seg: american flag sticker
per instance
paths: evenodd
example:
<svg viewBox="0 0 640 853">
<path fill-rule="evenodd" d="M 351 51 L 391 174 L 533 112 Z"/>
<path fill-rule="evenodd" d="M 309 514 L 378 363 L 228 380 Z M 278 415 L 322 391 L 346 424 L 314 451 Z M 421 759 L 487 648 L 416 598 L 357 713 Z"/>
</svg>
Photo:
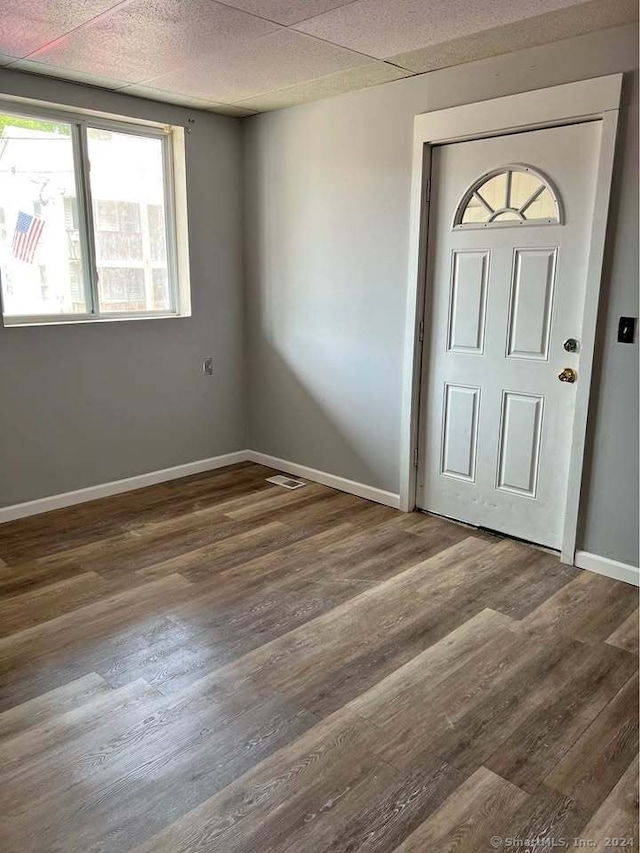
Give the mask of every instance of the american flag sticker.
<svg viewBox="0 0 640 853">
<path fill-rule="evenodd" d="M 45 222 L 43 218 L 39 216 L 30 214 L 20 211 L 18 215 L 12 243 L 12 249 L 13 255 L 16 259 L 27 263 L 31 263 L 39 242 Z"/>
</svg>

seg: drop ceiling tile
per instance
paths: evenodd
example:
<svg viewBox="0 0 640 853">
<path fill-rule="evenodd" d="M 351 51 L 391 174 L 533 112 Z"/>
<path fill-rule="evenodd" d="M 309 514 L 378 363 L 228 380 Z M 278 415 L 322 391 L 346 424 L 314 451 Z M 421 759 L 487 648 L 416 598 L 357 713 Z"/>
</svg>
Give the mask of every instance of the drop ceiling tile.
<svg viewBox="0 0 640 853">
<path fill-rule="evenodd" d="M 325 12 L 352 2 L 352 0 L 226 0 L 227 4 L 236 8 L 242 9 L 250 13 L 284 25 L 288 25 L 305 20 Z"/>
<path fill-rule="evenodd" d="M 256 110 L 230 104 L 218 103 L 208 100 L 158 89 L 148 86 L 137 84 L 132 84 L 118 89 L 118 93 L 183 107 L 235 117 L 243 117 L 255 114 Z"/>
<path fill-rule="evenodd" d="M 168 92 L 151 87 L 138 84 L 126 85 L 118 89 L 118 93 L 180 106 L 198 109 L 208 109 L 215 106 L 222 106 L 208 100 L 181 94 Z"/>
<path fill-rule="evenodd" d="M 387 0 L 358 0 L 352 3 L 295 25 L 295 29 L 374 57 L 385 58 L 464 36 L 483 30 L 523 20 L 535 14 L 541 14 L 579 3 L 580 0 L 530 0 L 396 0 L 392 4 Z"/>
<path fill-rule="evenodd" d="M 207 108 L 207 112 L 212 112 L 233 117 L 245 117 L 256 114 L 257 110 L 253 109 L 248 109 L 232 104 L 218 104 Z"/>
<path fill-rule="evenodd" d="M 96 86 L 108 89 L 117 89 L 126 85 L 126 81 L 120 79 L 63 68 L 32 60 L 24 59 L 15 61 L 10 65 L 10 69 L 30 73 Z"/>
<path fill-rule="evenodd" d="M 21 58 L 86 22 L 113 6 L 118 0 L 55 0 L 8 0 L 2 4 L 2 26 L 0 32 L 0 52 Z"/>
<path fill-rule="evenodd" d="M 135 0 L 121 6 L 36 53 L 31 58 L 57 66 L 87 73 L 117 77 L 128 82 L 140 82 L 171 71 L 183 65 L 187 59 L 216 53 L 222 49 L 248 42 L 279 29 L 278 25 L 252 16 L 242 11 L 208 0 Z"/>
<path fill-rule="evenodd" d="M 255 114 L 255 110 L 229 104 L 222 104 L 192 96 L 169 92 L 138 84 L 124 86 L 118 89 L 118 93 L 179 106 L 207 111 L 225 115 L 240 117 Z"/>
<path fill-rule="evenodd" d="M 318 100 L 388 82 L 410 76 L 409 72 L 383 62 L 371 62 L 361 66 L 260 95 L 236 103 L 238 107 L 251 108 L 255 111 L 264 111 L 278 109 Z"/>
<path fill-rule="evenodd" d="M 149 85 L 169 91 L 192 94 L 199 97 L 219 102 L 235 102 L 265 92 L 291 85 L 335 72 L 362 65 L 364 57 L 343 48 L 326 43 L 289 30 L 280 31 L 242 46 L 206 56 L 191 62 L 179 71 L 148 81 Z"/>
<path fill-rule="evenodd" d="M 0 54 L 0 66 L 6 66 L 16 61 L 17 58 L 2 54 Z"/>
<path fill-rule="evenodd" d="M 417 72 L 425 72 L 562 40 L 592 32 L 629 23 L 638 19 L 638 5 L 636 0 L 594 0 L 523 21 L 429 47 L 392 57 L 392 62 Z"/>
</svg>

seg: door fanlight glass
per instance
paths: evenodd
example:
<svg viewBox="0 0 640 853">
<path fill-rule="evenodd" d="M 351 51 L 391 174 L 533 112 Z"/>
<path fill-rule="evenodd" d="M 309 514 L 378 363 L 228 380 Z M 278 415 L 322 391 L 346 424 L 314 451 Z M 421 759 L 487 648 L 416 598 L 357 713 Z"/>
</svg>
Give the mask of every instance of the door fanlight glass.
<svg viewBox="0 0 640 853">
<path fill-rule="evenodd" d="M 467 190 L 457 208 L 454 223 L 455 228 L 524 225 L 554 225 L 562 223 L 562 212 L 559 197 L 548 179 L 537 170 L 530 166 L 519 165 L 501 167 L 483 175 Z"/>
</svg>

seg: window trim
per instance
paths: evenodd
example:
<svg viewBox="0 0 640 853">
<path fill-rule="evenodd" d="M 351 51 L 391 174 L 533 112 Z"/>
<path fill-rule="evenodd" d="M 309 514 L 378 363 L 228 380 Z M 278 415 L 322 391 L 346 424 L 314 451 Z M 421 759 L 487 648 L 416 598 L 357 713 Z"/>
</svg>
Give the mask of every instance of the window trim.
<svg viewBox="0 0 640 853">
<path fill-rule="evenodd" d="M 4 312 L 2 287 L 0 285 L 0 307 L 3 325 L 8 328 L 15 327 L 70 324 L 187 317 L 191 316 L 191 305 L 184 127 L 134 119 L 58 105 L 53 107 L 42 106 L 41 102 L 20 98 L 13 99 L 4 97 L 0 101 L 0 111 L 18 117 L 58 121 L 70 125 L 78 212 L 78 228 L 82 250 L 83 291 L 88 310 L 84 313 L 8 315 Z M 112 312 L 100 311 L 95 233 L 91 189 L 87 131 L 91 128 L 157 139 L 162 143 L 163 186 L 165 209 L 165 233 L 169 290 L 171 309 L 167 311 Z"/>
</svg>

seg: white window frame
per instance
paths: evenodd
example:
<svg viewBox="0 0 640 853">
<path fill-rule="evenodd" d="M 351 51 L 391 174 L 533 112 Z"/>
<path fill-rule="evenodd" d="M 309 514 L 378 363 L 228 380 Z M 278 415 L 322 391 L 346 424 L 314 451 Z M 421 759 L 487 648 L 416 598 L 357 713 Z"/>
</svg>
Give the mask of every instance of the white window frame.
<svg viewBox="0 0 640 853">
<path fill-rule="evenodd" d="M 86 110 L 80 111 L 62 106 L 49 107 L 23 98 L 0 99 L 0 112 L 22 118 L 40 119 L 63 122 L 71 126 L 79 228 L 82 251 L 83 291 L 88 309 L 85 313 L 72 314 L 8 315 L 4 312 L 2 288 L 0 285 L 0 304 L 3 326 L 14 327 L 120 321 L 191 316 L 189 253 L 187 207 L 184 127 L 135 120 Z M 111 312 L 101 311 L 98 295 L 98 279 L 92 199 L 89 175 L 88 141 L 87 132 L 89 128 L 159 139 L 162 143 L 167 267 L 172 309 L 165 311 Z"/>
</svg>

